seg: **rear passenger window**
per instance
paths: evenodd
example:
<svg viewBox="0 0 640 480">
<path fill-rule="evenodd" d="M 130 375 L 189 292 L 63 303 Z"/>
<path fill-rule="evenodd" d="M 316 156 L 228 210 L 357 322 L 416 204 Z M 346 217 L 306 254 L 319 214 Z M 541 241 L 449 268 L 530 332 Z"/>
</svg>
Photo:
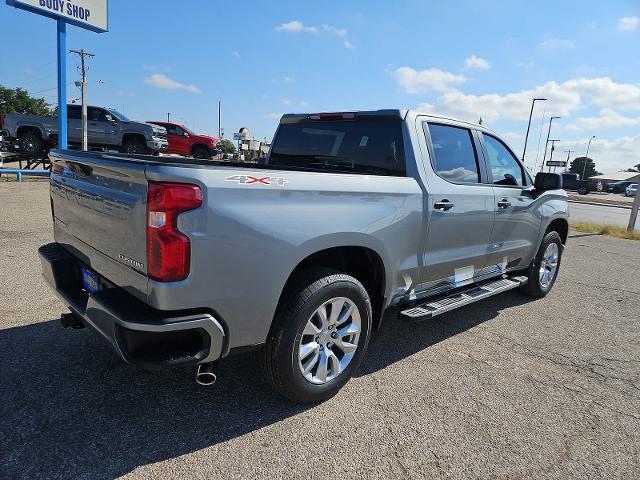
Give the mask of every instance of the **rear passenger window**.
<svg viewBox="0 0 640 480">
<path fill-rule="evenodd" d="M 523 179 L 523 170 L 516 159 L 502 142 L 496 138 L 484 133 L 483 134 L 487 151 L 493 179 L 493 183 L 497 185 L 516 186 L 521 186 L 524 184 Z"/>
<path fill-rule="evenodd" d="M 433 148 L 432 163 L 434 170 L 443 178 L 451 182 L 472 183 L 479 183 L 479 172 L 475 148 L 470 130 L 463 128 L 439 124 L 427 123 Z"/>
</svg>

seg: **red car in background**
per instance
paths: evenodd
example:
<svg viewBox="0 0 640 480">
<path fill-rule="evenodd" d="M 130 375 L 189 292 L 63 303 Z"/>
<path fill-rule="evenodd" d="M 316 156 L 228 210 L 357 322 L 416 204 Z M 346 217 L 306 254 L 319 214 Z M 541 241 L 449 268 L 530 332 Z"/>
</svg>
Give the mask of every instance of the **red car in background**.
<svg viewBox="0 0 640 480">
<path fill-rule="evenodd" d="M 220 140 L 214 137 L 195 134 L 183 125 L 161 121 L 148 121 L 147 123 L 165 127 L 167 131 L 168 149 L 162 153 L 176 154 L 178 155 L 189 156 L 200 159 L 211 159 L 218 151 Z"/>
</svg>

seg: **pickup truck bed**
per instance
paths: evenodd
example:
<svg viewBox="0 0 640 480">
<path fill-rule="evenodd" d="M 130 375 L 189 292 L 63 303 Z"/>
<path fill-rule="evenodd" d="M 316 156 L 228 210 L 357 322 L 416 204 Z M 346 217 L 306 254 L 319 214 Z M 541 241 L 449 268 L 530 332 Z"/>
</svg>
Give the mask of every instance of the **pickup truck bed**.
<svg viewBox="0 0 640 480">
<path fill-rule="evenodd" d="M 178 364 L 198 364 L 202 374 L 210 374 L 211 363 L 234 352 L 258 347 L 264 355 L 263 367 L 272 384 L 290 399 L 315 402 L 335 394 L 361 362 L 371 331 L 378 326 L 385 308 L 398 305 L 406 318 L 426 318 L 520 285 L 535 296 L 544 296 L 554 283 L 568 227 L 566 195 L 558 175 L 538 174 L 535 184 L 498 135 L 482 127 L 408 111 L 388 110 L 387 111 L 284 116 L 265 165 L 156 157 L 52 151 L 51 190 L 55 243 L 41 248 L 44 275 L 82 323 L 97 329 L 126 361 L 148 367 Z"/>
</svg>

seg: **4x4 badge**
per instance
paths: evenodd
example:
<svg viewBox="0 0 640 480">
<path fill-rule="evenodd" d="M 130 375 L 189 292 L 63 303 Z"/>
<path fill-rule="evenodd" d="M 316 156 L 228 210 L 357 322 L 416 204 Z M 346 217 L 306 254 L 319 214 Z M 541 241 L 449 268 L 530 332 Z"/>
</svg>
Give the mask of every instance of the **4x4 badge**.
<svg viewBox="0 0 640 480">
<path fill-rule="evenodd" d="M 241 184 L 250 185 L 254 184 L 255 185 L 259 184 L 270 185 L 283 185 L 289 182 L 283 177 L 277 177 L 265 176 L 263 177 L 247 175 L 231 175 L 233 176 L 226 177 L 224 181 L 233 182 L 237 182 Z"/>
</svg>

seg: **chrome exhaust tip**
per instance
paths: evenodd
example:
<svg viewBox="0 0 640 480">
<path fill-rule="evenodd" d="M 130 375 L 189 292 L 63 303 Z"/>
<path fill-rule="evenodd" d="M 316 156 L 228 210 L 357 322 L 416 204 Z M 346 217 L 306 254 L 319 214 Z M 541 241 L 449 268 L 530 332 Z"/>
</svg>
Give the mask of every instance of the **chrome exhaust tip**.
<svg viewBox="0 0 640 480">
<path fill-rule="evenodd" d="M 196 381 L 199 385 L 208 386 L 212 385 L 216 382 L 217 376 L 215 372 L 216 368 L 216 363 L 207 363 L 203 364 L 199 364 L 196 375 Z"/>
</svg>

